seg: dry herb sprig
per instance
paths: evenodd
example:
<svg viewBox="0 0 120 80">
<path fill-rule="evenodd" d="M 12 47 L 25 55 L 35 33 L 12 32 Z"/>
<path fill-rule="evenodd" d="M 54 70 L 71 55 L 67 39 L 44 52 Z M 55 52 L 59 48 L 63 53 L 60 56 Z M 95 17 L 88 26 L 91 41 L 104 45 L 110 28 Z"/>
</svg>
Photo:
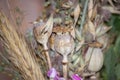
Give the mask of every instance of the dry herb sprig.
<svg viewBox="0 0 120 80">
<path fill-rule="evenodd" d="M 25 40 L 22 36 L 18 35 L 18 33 L 14 27 L 13 29 L 13 27 L 8 20 L 5 15 L 2 14 L 4 13 L 0 13 L 0 38 L 4 44 L 4 47 L 7 48 L 8 53 L 9 57 L 9 59 L 20 72 L 24 80 L 45 80 L 45 79 L 41 71 L 38 63 L 37 63 L 35 54 L 33 54 L 32 49 L 31 51 L 27 44 Z"/>
</svg>

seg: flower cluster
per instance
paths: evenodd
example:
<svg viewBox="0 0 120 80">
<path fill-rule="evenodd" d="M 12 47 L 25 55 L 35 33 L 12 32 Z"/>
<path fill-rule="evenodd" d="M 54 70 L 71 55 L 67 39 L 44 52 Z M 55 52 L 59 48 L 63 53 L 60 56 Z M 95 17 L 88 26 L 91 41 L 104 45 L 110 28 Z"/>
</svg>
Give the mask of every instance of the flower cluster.
<svg viewBox="0 0 120 80">
<path fill-rule="evenodd" d="M 65 80 L 62 76 L 61 78 L 55 68 L 51 68 L 47 73 L 47 75 L 50 79 L 55 80 Z M 78 74 L 73 74 L 71 77 L 72 80 L 83 80 L 81 77 L 80 78 Z"/>
</svg>

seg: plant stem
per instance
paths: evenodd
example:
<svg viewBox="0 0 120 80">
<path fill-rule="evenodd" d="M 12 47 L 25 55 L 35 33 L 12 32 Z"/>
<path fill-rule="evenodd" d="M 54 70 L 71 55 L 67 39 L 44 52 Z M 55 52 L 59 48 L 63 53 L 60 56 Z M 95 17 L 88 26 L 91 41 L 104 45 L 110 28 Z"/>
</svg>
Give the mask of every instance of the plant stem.
<svg viewBox="0 0 120 80">
<path fill-rule="evenodd" d="M 65 79 L 66 80 L 67 80 L 67 64 L 63 64 L 63 76 Z"/>
<path fill-rule="evenodd" d="M 90 0 L 86 0 L 85 3 L 83 12 L 82 17 L 80 28 L 80 36 L 82 33 L 83 27 L 85 20 L 87 10 L 88 2 Z"/>
<path fill-rule="evenodd" d="M 52 78 L 50 78 L 50 80 L 55 80 Z"/>
<path fill-rule="evenodd" d="M 68 62 L 67 55 L 64 55 L 63 58 L 63 62 L 62 60 L 63 66 L 63 76 L 65 79 L 66 80 L 67 80 L 67 64 Z"/>
<path fill-rule="evenodd" d="M 52 67 L 51 62 L 49 54 L 47 45 L 45 45 L 47 44 L 43 45 L 45 52 L 45 53 L 47 60 L 49 68 L 50 70 Z"/>
</svg>

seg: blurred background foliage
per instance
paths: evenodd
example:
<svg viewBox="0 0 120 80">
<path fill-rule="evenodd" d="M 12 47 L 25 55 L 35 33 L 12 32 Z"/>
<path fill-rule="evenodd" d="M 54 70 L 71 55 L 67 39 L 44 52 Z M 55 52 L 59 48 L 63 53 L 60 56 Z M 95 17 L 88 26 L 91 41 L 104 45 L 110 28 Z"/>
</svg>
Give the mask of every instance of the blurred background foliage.
<svg viewBox="0 0 120 80">
<path fill-rule="evenodd" d="M 112 26 L 112 28 L 110 32 L 109 31 L 110 35 L 110 39 L 112 40 L 111 44 L 107 50 L 105 51 L 105 55 L 104 66 L 102 70 L 101 71 L 102 80 L 120 80 L 120 15 L 116 15 L 114 13 L 111 17 L 110 21 L 106 22 L 109 26 Z"/>
</svg>

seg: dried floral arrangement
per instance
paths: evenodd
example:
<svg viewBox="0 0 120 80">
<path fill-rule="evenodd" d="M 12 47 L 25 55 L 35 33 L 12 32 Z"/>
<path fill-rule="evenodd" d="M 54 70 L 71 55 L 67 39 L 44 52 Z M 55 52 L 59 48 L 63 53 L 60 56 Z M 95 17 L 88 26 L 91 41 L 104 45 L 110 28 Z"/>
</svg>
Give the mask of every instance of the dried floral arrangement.
<svg viewBox="0 0 120 80">
<path fill-rule="evenodd" d="M 99 15 L 97 11 L 98 4 L 95 1 L 91 0 L 86 0 L 83 12 L 81 10 L 81 6 L 79 3 L 70 1 L 62 1 L 56 0 L 58 1 L 49 1 L 45 3 L 45 10 L 44 14 L 48 14 L 43 16 L 39 21 L 34 22 L 35 28 L 34 26 L 33 33 L 35 37 L 35 38 L 38 43 L 42 44 L 43 48 L 44 51 L 45 49 L 45 54 L 47 59 L 47 63 L 50 71 L 48 71 L 48 77 L 52 80 L 66 80 L 71 79 L 75 80 L 90 79 L 99 79 L 99 72 L 103 65 L 104 57 L 103 51 L 107 46 L 107 44 L 109 37 L 107 33 L 111 28 L 104 24 L 103 20 L 103 16 Z M 45 20 L 49 14 L 49 13 L 52 13 L 45 25 L 44 18 Z M 53 10 L 49 12 L 49 10 L 47 13 L 47 11 L 51 6 Z M 83 16 L 81 17 L 81 11 Z M 53 17 L 54 14 L 54 19 Z"/>
<path fill-rule="evenodd" d="M 43 12 L 43 16 L 38 20 L 34 22 L 33 21 L 34 29 L 33 27 L 33 32 L 30 32 L 31 35 L 27 35 L 27 40 L 31 43 L 31 47 L 28 47 L 28 45 L 25 40 L 23 36 L 21 36 L 19 32 L 16 31 L 9 22 L 7 18 L 1 12 L 0 15 L 0 39 L 8 50 L 8 55 L 10 55 L 9 59 L 17 68 L 25 80 L 48 80 L 46 79 L 55 80 L 98 80 L 100 79 L 99 72 L 101 69 L 103 65 L 104 59 L 104 55 L 103 53 L 108 46 L 109 39 L 109 35 L 107 33 L 111 28 L 111 26 L 106 26 L 108 25 L 104 24 L 104 20 L 108 20 L 110 14 L 106 17 L 105 15 L 98 13 L 98 9 L 100 5 L 98 1 L 96 0 L 84 0 L 86 1 L 81 0 L 80 4 L 79 1 L 75 0 L 48 0 L 45 4 L 45 11 Z M 119 13 L 119 11 L 110 11 L 114 13 Z M 35 47 L 33 41 L 34 40 L 37 44 Z M 35 50 L 30 50 L 30 48 L 34 49 Z"/>
</svg>

